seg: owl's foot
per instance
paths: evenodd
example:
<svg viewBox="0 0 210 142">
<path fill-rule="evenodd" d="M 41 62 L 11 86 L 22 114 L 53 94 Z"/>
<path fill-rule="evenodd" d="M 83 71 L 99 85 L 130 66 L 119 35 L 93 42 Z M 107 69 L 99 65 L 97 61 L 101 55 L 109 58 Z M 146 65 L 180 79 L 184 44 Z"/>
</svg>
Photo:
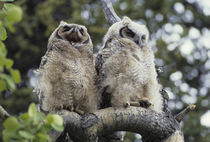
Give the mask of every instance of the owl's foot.
<svg viewBox="0 0 210 142">
<path fill-rule="evenodd" d="M 84 113 L 85 112 L 76 107 L 72 106 L 65 107 L 65 105 L 62 109 L 68 110 L 69 111 L 78 113 L 79 115 L 83 115 Z"/>
<path fill-rule="evenodd" d="M 131 102 L 130 103 L 131 106 L 140 107 L 140 103 L 138 102 L 133 101 Z"/>
<path fill-rule="evenodd" d="M 78 108 L 75 108 L 74 111 L 75 112 L 79 114 L 80 115 L 84 115 L 86 113 L 84 111 Z"/>
<path fill-rule="evenodd" d="M 127 102 L 122 105 L 126 108 L 132 105 L 128 102 Z"/>
<path fill-rule="evenodd" d="M 150 99 L 145 98 L 140 100 L 139 101 L 140 107 L 148 108 L 153 105 L 149 100 Z"/>
<path fill-rule="evenodd" d="M 144 98 L 141 99 L 137 102 L 134 101 L 130 102 L 131 107 L 132 106 L 139 107 L 149 108 L 152 104 L 149 100 L 150 99 Z"/>
<path fill-rule="evenodd" d="M 74 106 L 65 106 L 61 109 L 64 109 L 72 112 L 73 110 L 74 112 Z"/>
</svg>

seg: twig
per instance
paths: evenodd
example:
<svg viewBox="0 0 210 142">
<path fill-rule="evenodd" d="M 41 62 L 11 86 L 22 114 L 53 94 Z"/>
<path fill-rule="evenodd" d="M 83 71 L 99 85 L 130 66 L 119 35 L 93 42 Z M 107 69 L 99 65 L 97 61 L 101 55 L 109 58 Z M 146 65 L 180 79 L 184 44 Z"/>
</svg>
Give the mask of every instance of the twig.
<svg viewBox="0 0 210 142">
<path fill-rule="evenodd" d="M 117 15 L 114 10 L 112 4 L 110 0 L 99 0 L 99 1 L 101 5 L 106 19 L 108 23 L 112 25 L 113 24 L 121 20 Z"/>
<path fill-rule="evenodd" d="M 186 115 L 191 111 L 195 109 L 196 105 L 192 104 L 190 105 L 178 114 L 175 116 L 175 119 L 179 122 L 181 122 Z"/>
<path fill-rule="evenodd" d="M 10 116 L 10 115 L 0 104 L 0 117 L 4 120 Z"/>
</svg>

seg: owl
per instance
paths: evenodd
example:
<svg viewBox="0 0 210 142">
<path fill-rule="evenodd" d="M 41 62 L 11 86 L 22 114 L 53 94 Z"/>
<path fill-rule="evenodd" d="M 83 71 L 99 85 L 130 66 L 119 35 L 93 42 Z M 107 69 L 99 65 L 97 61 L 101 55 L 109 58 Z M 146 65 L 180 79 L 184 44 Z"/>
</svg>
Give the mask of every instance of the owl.
<svg viewBox="0 0 210 142">
<path fill-rule="evenodd" d="M 40 99 L 41 109 L 45 111 L 51 112 L 56 110 L 65 109 L 83 114 L 85 112 L 92 112 L 97 110 L 98 98 L 95 82 L 96 73 L 94 65 L 93 56 L 93 47 L 91 39 L 87 31 L 86 27 L 81 25 L 75 24 L 70 24 L 62 21 L 60 24 L 51 35 L 49 39 L 46 54 L 42 58 L 40 66 L 38 70 L 38 82 L 35 90 L 38 94 Z"/>
<path fill-rule="evenodd" d="M 139 106 L 152 109 L 157 112 L 161 112 L 163 104 L 162 97 L 160 93 L 160 86 L 157 80 L 157 75 L 154 62 L 154 54 L 151 48 L 147 44 L 149 36 L 149 33 L 145 25 L 142 25 L 134 22 L 130 19 L 128 17 L 124 17 L 121 21 L 114 24 L 110 27 L 104 38 L 104 42 L 102 48 L 100 48 L 98 54 L 96 58 L 96 68 L 98 77 L 97 82 L 99 90 L 102 95 L 102 99 L 101 106 L 103 108 L 111 106 L 117 108 L 122 107 L 135 106 Z"/>
</svg>

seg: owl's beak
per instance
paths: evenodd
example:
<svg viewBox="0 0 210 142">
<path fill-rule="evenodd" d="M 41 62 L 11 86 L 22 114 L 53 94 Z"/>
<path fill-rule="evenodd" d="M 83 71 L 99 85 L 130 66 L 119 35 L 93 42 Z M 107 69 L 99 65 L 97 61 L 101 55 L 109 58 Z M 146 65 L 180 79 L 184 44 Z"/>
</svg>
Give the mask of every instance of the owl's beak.
<svg viewBox="0 0 210 142">
<path fill-rule="evenodd" d="M 75 47 L 78 45 L 85 44 L 89 43 L 89 37 L 87 33 L 86 32 L 86 31 L 82 26 L 78 25 L 74 24 L 76 25 L 70 25 L 72 26 L 66 25 L 60 28 L 59 29 L 57 33 L 58 37 L 59 37 L 68 41 L 69 41 L 69 43 Z"/>
<path fill-rule="evenodd" d="M 136 40 L 134 37 L 134 41 L 140 48 L 144 48 L 142 47 L 146 46 L 147 43 L 146 42 L 145 37 L 141 38 L 143 37 L 138 38 L 140 37 L 136 38 Z"/>
<path fill-rule="evenodd" d="M 70 43 L 71 45 L 75 45 L 76 43 L 81 42 L 81 34 L 79 28 L 80 27 L 75 26 L 71 28 L 73 29 L 67 34 L 66 38 Z"/>
</svg>

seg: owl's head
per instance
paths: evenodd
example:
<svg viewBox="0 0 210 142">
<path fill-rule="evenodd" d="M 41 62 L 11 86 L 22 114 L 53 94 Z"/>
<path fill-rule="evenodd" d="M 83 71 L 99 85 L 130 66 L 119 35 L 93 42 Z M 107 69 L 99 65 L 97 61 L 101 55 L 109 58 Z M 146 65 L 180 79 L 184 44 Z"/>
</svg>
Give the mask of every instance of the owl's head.
<svg viewBox="0 0 210 142">
<path fill-rule="evenodd" d="M 109 29 L 106 35 L 105 34 L 104 42 L 105 42 L 111 38 L 125 38 L 129 39 L 133 41 L 140 47 L 142 47 L 146 45 L 148 41 L 149 35 L 149 33 L 147 27 L 145 25 L 134 22 L 129 18 L 128 17 L 124 17 L 122 20 L 112 25 Z"/>
<path fill-rule="evenodd" d="M 61 21 L 60 24 L 52 34 L 49 39 L 49 43 L 54 40 L 57 39 L 65 41 L 63 42 L 69 42 L 67 43 L 74 47 L 79 47 L 85 44 L 92 44 L 92 42 L 85 26 L 76 24 L 70 24 L 63 21 Z"/>
</svg>

